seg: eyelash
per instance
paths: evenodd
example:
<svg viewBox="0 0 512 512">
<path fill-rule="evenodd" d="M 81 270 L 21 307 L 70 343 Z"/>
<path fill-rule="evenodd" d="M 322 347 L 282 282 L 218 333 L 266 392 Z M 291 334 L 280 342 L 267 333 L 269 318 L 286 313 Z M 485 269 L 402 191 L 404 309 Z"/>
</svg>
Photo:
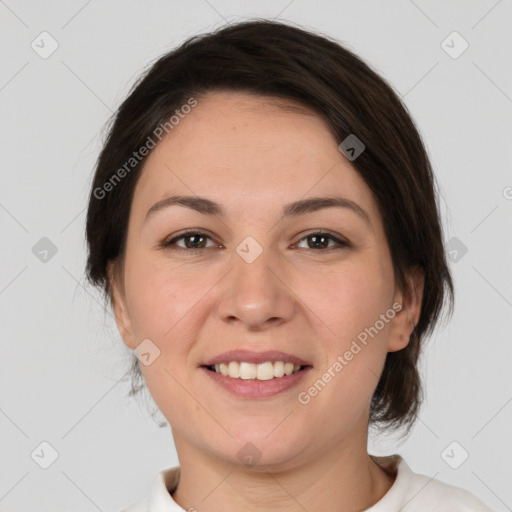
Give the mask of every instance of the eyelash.
<svg viewBox="0 0 512 512">
<path fill-rule="evenodd" d="M 164 249 L 188 252 L 189 254 L 201 252 L 212 247 L 205 247 L 193 249 L 194 248 L 186 248 L 172 245 L 178 241 L 193 235 L 209 238 L 211 240 L 210 236 L 203 232 L 194 230 L 189 230 L 167 241 L 162 242 L 159 246 Z M 329 247 L 322 249 L 315 249 L 307 248 L 308 251 L 323 252 L 334 249 L 342 249 L 352 247 L 349 243 L 335 236 L 328 232 L 318 231 L 320 232 L 314 232 L 307 235 L 300 239 L 298 243 L 299 243 L 311 237 L 318 236 L 322 236 L 337 243 L 339 247 Z"/>
</svg>

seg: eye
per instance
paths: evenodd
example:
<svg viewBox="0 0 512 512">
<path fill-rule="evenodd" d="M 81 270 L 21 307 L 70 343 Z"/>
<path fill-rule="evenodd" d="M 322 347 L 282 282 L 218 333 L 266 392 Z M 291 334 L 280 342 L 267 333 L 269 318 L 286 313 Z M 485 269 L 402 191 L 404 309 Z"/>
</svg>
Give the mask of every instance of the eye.
<svg viewBox="0 0 512 512">
<path fill-rule="evenodd" d="M 330 249 L 338 247 L 350 247 L 349 243 L 340 239 L 329 233 L 319 232 L 315 232 L 317 233 L 312 233 L 303 238 L 299 241 L 299 245 L 302 241 L 310 239 L 312 242 L 310 245 L 308 242 L 308 247 L 304 248 L 312 250 Z M 329 246 L 329 242 L 333 242 L 336 244 L 333 246 Z"/>
<path fill-rule="evenodd" d="M 205 242 L 208 239 L 212 240 L 208 235 L 202 232 L 198 231 L 189 231 L 182 234 L 167 241 L 165 241 L 160 245 L 164 248 L 183 250 L 195 249 L 197 251 L 204 249 L 206 249 Z M 177 242 L 183 240 L 184 240 L 184 246 L 178 245 Z"/>
<path fill-rule="evenodd" d="M 161 247 L 167 249 L 173 249 L 193 252 L 197 252 L 209 248 L 205 245 L 208 239 L 213 240 L 204 232 L 191 230 L 169 240 L 161 243 Z M 342 248 L 350 247 L 349 243 L 329 233 L 321 232 L 316 232 L 308 235 L 300 240 L 299 244 L 304 241 L 311 240 L 307 247 L 301 247 L 307 250 L 316 250 Z M 185 245 L 178 245 L 182 240 Z M 209 247 L 216 246 L 214 242 Z M 332 241 L 335 245 L 329 245 Z"/>
</svg>

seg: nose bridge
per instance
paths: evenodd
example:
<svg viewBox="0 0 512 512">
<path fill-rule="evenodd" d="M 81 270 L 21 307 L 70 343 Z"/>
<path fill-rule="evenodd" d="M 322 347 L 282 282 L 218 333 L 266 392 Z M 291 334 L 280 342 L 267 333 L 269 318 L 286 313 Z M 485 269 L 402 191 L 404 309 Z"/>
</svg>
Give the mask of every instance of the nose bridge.
<svg viewBox="0 0 512 512">
<path fill-rule="evenodd" d="M 221 300 L 219 311 L 224 320 L 235 319 L 252 327 L 260 327 L 270 319 L 288 320 L 293 312 L 293 298 L 290 291 L 283 282 L 283 278 L 279 276 L 280 271 L 279 258 L 272 253 L 272 249 L 259 244 L 255 238 L 249 236 L 237 246 L 232 258 L 233 266 L 229 275 L 226 292 Z"/>
</svg>

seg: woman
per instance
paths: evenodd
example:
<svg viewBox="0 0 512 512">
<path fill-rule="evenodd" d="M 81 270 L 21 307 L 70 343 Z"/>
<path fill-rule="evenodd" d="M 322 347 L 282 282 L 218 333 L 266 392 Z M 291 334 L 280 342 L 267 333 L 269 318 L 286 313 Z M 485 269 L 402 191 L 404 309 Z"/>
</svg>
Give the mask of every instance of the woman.
<svg viewBox="0 0 512 512">
<path fill-rule="evenodd" d="M 489 509 L 468 492 L 414 473 L 399 454 L 378 458 L 367 453 L 368 426 L 408 432 L 418 415 L 422 395 L 417 363 L 424 339 L 431 333 L 447 301 L 452 306 L 453 286 L 444 251 L 432 171 L 424 146 L 411 118 L 391 87 L 358 57 L 330 39 L 275 21 L 250 21 L 192 38 L 154 63 L 119 109 L 97 164 L 87 216 L 88 277 L 109 299 L 124 343 L 134 351 L 133 381 L 143 378 L 157 406 L 171 425 L 180 466 L 160 472 L 150 495 L 126 511 L 320 510 L 419 511 L 484 511 Z"/>
</svg>

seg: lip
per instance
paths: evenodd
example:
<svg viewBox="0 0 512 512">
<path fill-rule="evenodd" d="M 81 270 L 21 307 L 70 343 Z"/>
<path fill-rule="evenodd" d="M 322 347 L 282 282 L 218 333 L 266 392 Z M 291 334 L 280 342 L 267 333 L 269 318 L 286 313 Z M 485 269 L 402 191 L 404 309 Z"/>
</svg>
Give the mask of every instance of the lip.
<svg viewBox="0 0 512 512">
<path fill-rule="evenodd" d="M 250 399 L 268 398 L 279 394 L 290 389 L 298 384 L 312 368 L 312 366 L 308 366 L 304 369 L 290 375 L 263 381 L 255 379 L 247 380 L 232 378 L 223 375 L 210 370 L 203 366 L 199 369 L 215 383 L 219 385 L 225 390 L 239 398 Z M 261 362 L 268 361 L 268 358 L 260 361 Z M 251 362 L 246 359 L 244 361 Z"/>
<path fill-rule="evenodd" d="M 209 366 L 222 363 L 228 363 L 231 361 L 246 362 L 256 364 L 267 362 L 273 362 L 277 361 L 290 362 L 295 365 L 306 366 L 312 366 L 310 362 L 304 360 L 294 355 L 280 351 L 271 350 L 273 351 L 256 352 L 249 350 L 239 349 L 222 353 L 203 363 L 199 366 Z"/>
</svg>

